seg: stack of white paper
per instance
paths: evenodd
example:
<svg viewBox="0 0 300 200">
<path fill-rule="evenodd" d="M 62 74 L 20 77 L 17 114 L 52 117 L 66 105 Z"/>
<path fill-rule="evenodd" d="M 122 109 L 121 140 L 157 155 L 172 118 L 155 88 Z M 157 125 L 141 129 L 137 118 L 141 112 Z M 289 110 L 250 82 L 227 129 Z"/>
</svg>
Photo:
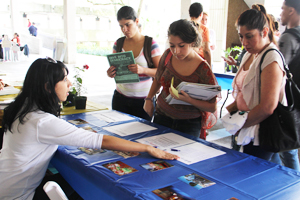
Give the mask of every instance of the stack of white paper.
<svg viewBox="0 0 300 200">
<path fill-rule="evenodd" d="M 210 100 L 221 92 L 221 86 L 217 85 L 211 85 L 195 83 L 183 82 L 181 82 L 176 88 L 180 93 L 181 89 L 183 91 L 190 95 L 193 98 L 203 100 Z M 171 95 L 168 95 L 166 99 L 166 102 L 170 104 L 177 104 L 190 105 L 190 104 L 183 101 L 174 99 Z"/>
<path fill-rule="evenodd" d="M 179 161 L 184 163 L 188 165 L 225 154 L 226 154 L 226 152 L 213 148 L 195 141 L 176 134 L 174 133 L 165 133 L 167 134 L 163 134 L 149 137 L 143 138 L 136 140 L 136 142 L 153 146 L 160 149 L 164 150 L 170 153 L 178 155 L 180 157 Z"/>
</svg>

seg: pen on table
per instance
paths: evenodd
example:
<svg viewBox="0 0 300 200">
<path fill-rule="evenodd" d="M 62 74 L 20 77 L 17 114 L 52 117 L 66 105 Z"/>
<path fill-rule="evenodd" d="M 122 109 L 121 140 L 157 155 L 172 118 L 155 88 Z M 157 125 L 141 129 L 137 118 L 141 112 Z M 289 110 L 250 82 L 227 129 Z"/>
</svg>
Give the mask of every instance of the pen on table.
<svg viewBox="0 0 300 200">
<path fill-rule="evenodd" d="M 179 152 L 181 150 L 175 149 L 172 148 L 171 151 L 175 151 Z"/>
</svg>

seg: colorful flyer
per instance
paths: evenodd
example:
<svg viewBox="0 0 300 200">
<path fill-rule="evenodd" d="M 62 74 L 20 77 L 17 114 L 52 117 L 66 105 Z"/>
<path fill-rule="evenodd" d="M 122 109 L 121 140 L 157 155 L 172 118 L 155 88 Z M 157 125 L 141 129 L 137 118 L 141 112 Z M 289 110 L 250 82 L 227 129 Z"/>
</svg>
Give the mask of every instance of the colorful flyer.
<svg viewBox="0 0 300 200">
<path fill-rule="evenodd" d="M 99 149 L 94 149 L 82 147 L 79 147 L 78 149 L 89 155 L 93 155 L 99 153 L 105 153 L 106 151 L 107 150 Z"/>
<path fill-rule="evenodd" d="M 182 181 L 199 190 L 199 189 L 203 188 L 208 187 L 215 184 L 215 182 L 213 182 L 207 179 L 202 177 L 195 173 L 192 173 L 190 174 L 178 177 L 178 179 Z"/>
<path fill-rule="evenodd" d="M 172 199 L 181 200 L 193 200 L 192 198 L 188 197 L 188 195 L 187 194 L 172 186 L 168 186 L 168 187 L 163 188 L 151 191 L 155 194 L 164 200 L 174 200 Z"/>
<path fill-rule="evenodd" d="M 120 161 L 115 161 L 117 162 L 113 162 L 105 164 L 103 166 L 108 169 L 112 171 L 116 174 L 120 176 L 132 173 L 137 171 L 139 171 L 134 168 Z"/>
<path fill-rule="evenodd" d="M 86 120 L 80 119 L 76 119 L 74 120 L 68 120 L 69 122 L 75 125 L 87 124 L 89 122 L 84 121 Z"/>
<path fill-rule="evenodd" d="M 135 156 L 139 155 L 139 152 L 125 152 L 113 150 L 113 152 L 125 158 L 135 157 Z"/>
<path fill-rule="evenodd" d="M 79 127 L 81 128 L 88 131 L 96 133 L 98 132 L 91 127 L 89 126 L 85 126 L 83 127 Z"/>
<path fill-rule="evenodd" d="M 173 165 L 166 162 L 162 160 L 158 160 L 160 161 L 156 161 L 140 165 L 141 166 L 146 169 L 152 172 L 164 169 L 171 167 L 173 167 Z"/>
</svg>

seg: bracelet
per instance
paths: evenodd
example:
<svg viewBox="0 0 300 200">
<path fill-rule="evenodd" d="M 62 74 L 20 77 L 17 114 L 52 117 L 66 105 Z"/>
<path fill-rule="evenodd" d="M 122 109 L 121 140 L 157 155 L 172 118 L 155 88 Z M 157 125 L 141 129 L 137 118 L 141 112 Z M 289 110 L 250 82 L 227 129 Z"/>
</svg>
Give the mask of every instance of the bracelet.
<svg viewBox="0 0 300 200">
<path fill-rule="evenodd" d="M 148 97 L 143 100 L 151 100 L 149 101 L 153 102 L 153 99 L 152 98 L 148 98 Z"/>
</svg>

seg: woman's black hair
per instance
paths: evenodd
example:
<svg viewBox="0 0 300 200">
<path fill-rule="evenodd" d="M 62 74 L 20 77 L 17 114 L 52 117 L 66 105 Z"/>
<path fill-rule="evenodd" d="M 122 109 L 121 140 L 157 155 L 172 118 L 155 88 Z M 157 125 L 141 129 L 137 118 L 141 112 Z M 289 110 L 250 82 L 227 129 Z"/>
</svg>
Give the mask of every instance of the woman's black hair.
<svg viewBox="0 0 300 200">
<path fill-rule="evenodd" d="M 25 124 L 26 120 L 25 116 L 30 112 L 37 110 L 39 110 L 58 116 L 60 115 L 60 101 L 55 91 L 55 86 L 58 82 L 63 80 L 65 77 L 65 69 L 68 75 L 68 68 L 61 62 L 49 58 L 45 59 L 38 59 L 33 62 L 27 72 L 24 82 L 23 86 L 19 94 L 15 99 L 9 106 L 4 109 L 4 114 L 3 118 L 2 125 L 4 132 L 8 130 L 11 131 L 12 125 L 15 120 L 19 120 L 21 124 Z"/>
<path fill-rule="evenodd" d="M 168 30 L 168 36 L 170 36 L 171 35 L 180 37 L 182 41 L 189 44 L 194 43 L 193 46 L 194 47 L 199 47 L 201 44 L 201 35 L 200 35 L 194 22 L 186 20 L 187 19 L 180 19 L 180 20 L 173 22 L 170 26 Z"/>
<path fill-rule="evenodd" d="M 137 15 L 135 11 L 132 7 L 126 6 L 124 6 L 120 8 L 117 13 L 117 20 L 119 21 L 123 19 L 136 21 L 137 17 Z"/>
<path fill-rule="evenodd" d="M 247 26 L 245 27 L 249 30 L 257 29 L 261 32 L 263 31 L 264 27 L 268 27 L 269 29 L 268 36 L 271 42 L 275 43 L 276 44 L 277 43 L 274 37 L 273 22 L 270 18 L 268 14 L 267 16 L 266 10 L 263 5 L 258 4 L 254 4 L 253 6 L 252 4 L 252 9 L 248 10 L 247 10 L 240 15 L 236 22 L 236 27 L 241 26 Z"/>
</svg>

